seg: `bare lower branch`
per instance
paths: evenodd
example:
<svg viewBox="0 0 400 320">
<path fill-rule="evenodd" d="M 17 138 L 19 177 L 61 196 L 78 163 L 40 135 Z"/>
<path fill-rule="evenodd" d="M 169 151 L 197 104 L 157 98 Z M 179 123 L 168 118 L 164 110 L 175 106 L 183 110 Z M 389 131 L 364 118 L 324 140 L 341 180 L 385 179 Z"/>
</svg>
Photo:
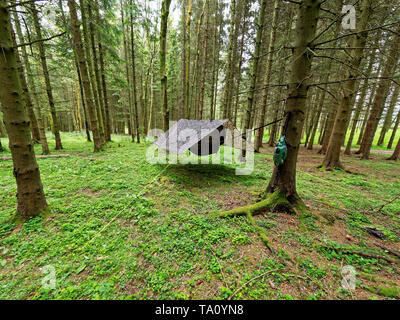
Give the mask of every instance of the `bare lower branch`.
<svg viewBox="0 0 400 320">
<path fill-rule="evenodd" d="M 47 41 L 51 40 L 57 37 L 64 36 L 62 35 L 66 34 L 66 32 L 62 32 L 62 33 L 55 35 L 52 36 L 48 38 L 35 40 L 31 41 L 31 42 L 19 44 L 13 48 L 18 48 L 24 46 L 31 45 L 35 43 Z"/>
</svg>

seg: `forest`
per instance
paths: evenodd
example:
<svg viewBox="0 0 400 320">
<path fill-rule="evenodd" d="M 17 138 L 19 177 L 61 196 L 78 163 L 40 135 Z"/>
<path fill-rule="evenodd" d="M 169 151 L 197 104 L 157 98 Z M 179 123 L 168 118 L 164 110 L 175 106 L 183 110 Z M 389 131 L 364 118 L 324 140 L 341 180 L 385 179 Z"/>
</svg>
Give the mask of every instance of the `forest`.
<svg viewBox="0 0 400 320">
<path fill-rule="evenodd" d="M 55 299 L 114 299 L 335 300 L 400 300 L 400 1 L 377 0 L 0 0 L 0 299 L 42 300 Z M 187 147 L 171 142 L 174 133 L 179 135 L 189 128 Z M 217 148 L 200 154 L 200 148 L 217 132 Z M 149 151 L 154 149 L 168 159 L 166 163 L 149 161 Z M 241 146 L 228 144 L 230 128 Z M 251 165 L 251 172 L 237 174 L 244 165 Z M 180 164 L 177 153 L 192 160 Z M 226 160 L 234 153 L 240 161 Z"/>
</svg>

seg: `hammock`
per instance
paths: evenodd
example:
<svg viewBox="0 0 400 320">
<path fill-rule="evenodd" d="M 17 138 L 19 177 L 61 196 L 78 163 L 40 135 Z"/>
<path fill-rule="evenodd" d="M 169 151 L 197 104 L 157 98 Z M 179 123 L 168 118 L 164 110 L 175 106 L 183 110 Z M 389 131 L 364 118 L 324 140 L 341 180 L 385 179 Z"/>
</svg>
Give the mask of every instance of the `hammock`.
<svg viewBox="0 0 400 320">
<path fill-rule="evenodd" d="M 188 150 L 196 155 L 203 156 L 217 153 L 221 145 L 225 144 L 232 147 L 241 147 L 241 134 L 234 126 L 232 122 L 228 119 L 218 120 L 196 120 L 180 119 L 165 133 L 154 142 L 152 143 L 163 149 L 176 154 L 181 154 Z M 232 133 L 227 135 L 227 132 Z"/>
</svg>

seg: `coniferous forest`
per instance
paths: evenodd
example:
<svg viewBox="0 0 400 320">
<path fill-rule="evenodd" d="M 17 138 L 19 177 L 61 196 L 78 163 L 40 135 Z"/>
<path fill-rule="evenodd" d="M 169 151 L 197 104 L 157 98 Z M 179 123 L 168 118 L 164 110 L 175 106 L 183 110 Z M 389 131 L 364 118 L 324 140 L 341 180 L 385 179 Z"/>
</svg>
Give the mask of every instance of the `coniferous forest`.
<svg viewBox="0 0 400 320">
<path fill-rule="evenodd" d="M 0 299 L 130 299 L 319 300 L 400 299 L 400 1 L 377 0 L 0 0 Z"/>
</svg>

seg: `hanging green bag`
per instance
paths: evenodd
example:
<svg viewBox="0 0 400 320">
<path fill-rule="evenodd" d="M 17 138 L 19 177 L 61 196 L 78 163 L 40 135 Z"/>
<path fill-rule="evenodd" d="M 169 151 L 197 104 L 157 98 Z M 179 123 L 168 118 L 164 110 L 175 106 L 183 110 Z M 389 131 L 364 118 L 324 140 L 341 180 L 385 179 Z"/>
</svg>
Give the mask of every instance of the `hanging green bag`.
<svg viewBox="0 0 400 320">
<path fill-rule="evenodd" d="M 287 145 L 285 136 L 282 136 L 279 140 L 276 147 L 275 148 L 274 152 L 273 159 L 275 166 L 279 166 L 283 164 L 287 157 Z"/>
</svg>

